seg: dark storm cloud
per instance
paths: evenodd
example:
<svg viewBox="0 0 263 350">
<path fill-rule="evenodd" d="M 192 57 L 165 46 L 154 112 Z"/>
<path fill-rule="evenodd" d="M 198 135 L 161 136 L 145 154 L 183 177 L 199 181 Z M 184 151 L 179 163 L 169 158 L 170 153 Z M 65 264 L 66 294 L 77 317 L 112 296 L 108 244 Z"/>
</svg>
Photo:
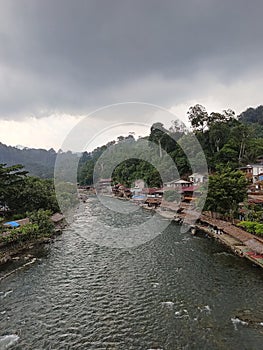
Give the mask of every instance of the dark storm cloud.
<svg viewBox="0 0 263 350">
<path fill-rule="evenodd" d="M 263 26 L 262 20 L 263 2 L 259 0 L 246 1 L 206 0 L 171 1 L 147 0 L 92 1 L 84 0 L 47 0 L 43 1 L 27 0 L 1 0 L 0 5 L 0 71 L 1 77 L 0 118 L 17 118 L 34 113 L 38 116 L 54 110 L 75 113 L 84 112 L 98 106 L 125 100 L 145 100 L 149 102 L 165 104 L 173 103 L 175 94 L 185 97 L 187 90 L 193 95 L 195 91 L 190 81 L 197 75 L 212 75 L 224 83 L 231 83 L 243 75 L 261 73 L 263 48 L 262 42 Z M 180 89 L 180 84 L 184 85 L 185 89 Z"/>
</svg>

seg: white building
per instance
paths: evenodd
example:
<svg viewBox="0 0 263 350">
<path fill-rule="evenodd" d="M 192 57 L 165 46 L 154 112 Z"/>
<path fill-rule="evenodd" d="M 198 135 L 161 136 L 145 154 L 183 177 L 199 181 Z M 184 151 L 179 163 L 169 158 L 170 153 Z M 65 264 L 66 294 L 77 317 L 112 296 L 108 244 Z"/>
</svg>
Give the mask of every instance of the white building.
<svg viewBox="0 0 263 350">
<path fill-rule="evenodd" d="M 208 178 L 207 175 L 205 175 L 198 173 L 193 173 L 193 174 L 189 176 L 189 180 L 193 183 L 194 183 L 194 184 L 207 182 Z"/>
<path fill-rule="evenodd" d="M 263 173 L 263 164 L 250 164 L 252 165 L 247 165 L 248 172 L 250 169 L 250 173 L 252 173 L 252 175 L 253 183 L 257 182 L 259 179 L 259 175 Z"/>
<path fill-rule="evenodd" d="M 164 187 L 170 187 L 171 189 L 176 188 L 188 187 L 192 185 L 192 183 L 191 182 L 180 179 L 179 180 L 175 180 L 168 182 L 164 183 Z"/>
</svg>

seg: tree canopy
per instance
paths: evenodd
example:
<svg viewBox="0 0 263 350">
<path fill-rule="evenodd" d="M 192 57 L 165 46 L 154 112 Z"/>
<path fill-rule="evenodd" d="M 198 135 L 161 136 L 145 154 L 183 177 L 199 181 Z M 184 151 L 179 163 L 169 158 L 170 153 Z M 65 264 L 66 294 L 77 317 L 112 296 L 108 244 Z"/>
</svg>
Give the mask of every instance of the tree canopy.
<svg viewBox="0 0 263 350">
<path fill-rule="evenodd" d="M 191 134 L 183 124 L 178 121 L 173 121 L 171 126 L 167 129 L 162 123 L 158 122 L 154 123 L 150 130 L 149 136 L 144 137 L 143 140 L 148 140 L 150 147 L 154 148 L 154 144 L 157 146 L 156 151 L 156 155 L 160 160 L 160 164 L 165 154 L 168 154 L 176 164 L 180 177 L 185 178 L 193 172 L 191 164 L 198 169 L 198 165 L 201 161 L 203 154 L 205 155 L 210 173 L 215 172 L 217 167 L 221 165 L 234 170 L 241 166 L 255 162 L 258 156 L 263 155 L 263 133 L 261 138 L 255 132 L 255 127 L 261 119 L 261 112 L 263 108 L 259 107 L 255 110 L 247 112 L 253 114 L 253 118 L 248 117 L 246 112 L 237 117 L 232 109 L 227 109 L 220 112 L 214 112 L 208 113 L 203 105 L 198 104 L 189 108 L 188 115 L 193 133 L 199 142 L 202 148 L 199 155 L 192 143 Z M 134 157 L 132 159 L 122 163 L 114 170 L 114 181 L 128 185 L 135 178 L 144 178 L 151 187 L 160 186 L 160 179 L 156 174 L 156 169 L 143 161 Z M 130 136 L 121 136 L 106 145 L 99 147 L 92 152 L 84 155 L 80 160 L 78 172 L 78 180 L 80 184 L 92 185 L 93 181 L 93 174 L 96 163 L 101 155 L 111 146 L 119 146 L 127 144 Z M 117 158 L 126 149 L 119 147 L 115 147 L 115 153 L 113 157 Z M 136 140 L 131 136 L 131 142 L 140 148 L 140 138 Z M 112 161 L 108 158 L 103 166 Z M 193 153 L 191 160 L 188 156 Z M 136 153 L 140 156 L 140 151 Z M 166 173 L 170 173 L 167 169 Z"/>
<path fill-rule="evenodd" d="M 6 213 L 17 214 L 24 214 L 28 211 L 36 211 L 40 209 L 47 210 L 54 212 L 59 210 L 55 195 L 53 181 L 28 176 L 28 172 L 24 170 L 22 165 L 16 165 L 8 167 L 4 164 L 0 164 L 0 205 L 4 208 L 8 209 Z"/>
<path fill-rule="evenodd" d="M 237 212 L 239 203 L 244 201 L 246 197 L 247 193 L 247 182 L 245 177 L 243 173 L 237 170 L 231 170 L 231 168 L 220 168 L 216 173 L 209 177 L 209 187 L 208 194 L 206 200 L 205 209 L 213 212 L 217 212 L 225 215 L 226 216 L 233 217 L 236 212 Z"/>
</svg>

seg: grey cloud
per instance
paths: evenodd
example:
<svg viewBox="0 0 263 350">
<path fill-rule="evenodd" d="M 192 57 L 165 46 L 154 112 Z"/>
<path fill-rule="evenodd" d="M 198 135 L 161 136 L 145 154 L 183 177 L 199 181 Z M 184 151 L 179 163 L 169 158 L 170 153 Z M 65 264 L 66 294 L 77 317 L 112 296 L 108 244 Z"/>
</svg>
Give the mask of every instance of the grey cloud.
<svg viewBox="0 0 263 350">
<path fill-rule="evenodd" d="M 175 93 L 180 93 L 182 98 L 187 95 L 187 87 L 192 97 L 198 87 L 190 82 L 203 72 L 214 76 L 224 83 L 232 82 L 251 71 L 261 73 L 263 47 L 262 43 L 263 25 L 261 17 L 263 9 L 263 2 L 259 0 L 246 1 L 208 0 L 165 1 L 127 0 L 94 1 L 84 0 L 47 0 L 43 1 L 27 0 L 1 0 L 0 5 L 0 72 L 1 76 L 0 87 L 3 92 L 0 97 L 0 118 L 16 118 L 32 113 L 38 115 L 40 110 L 60 110 L 73 113 L 84 112 L 98 106 L 121 101 L 125 87 L 125 98 L 131 100 L 135 98 L 155 103 L 173 104 Z M 162 82 L 162 89 L 154 88 L 151 95 L 150 81 Z M 145 89 L 139 89 L 140 97 L 133 87 L 141 82 Z M 185 88 L 180 92 L 180 81 Z"/>
</svg>

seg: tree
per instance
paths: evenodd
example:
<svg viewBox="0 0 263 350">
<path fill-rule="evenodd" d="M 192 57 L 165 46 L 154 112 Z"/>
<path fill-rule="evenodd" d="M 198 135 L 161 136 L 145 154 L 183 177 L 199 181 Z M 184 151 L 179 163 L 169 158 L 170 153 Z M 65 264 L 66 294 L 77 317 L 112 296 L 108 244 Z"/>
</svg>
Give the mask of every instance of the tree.
<svg viewBox="0 0 263 350">
<path fill-rule="evenodd" d="M 194 131 L 197 132 L 197 131 L 204 132 L 205 129 L 207 125 L 208 119 L 208 114 L 204 106 L 200 105 L 201 104 L 197 104 L 194 106 L 189 108 L 189 111 L 187 112 L 189 120 Z"/>
<path fill-rule="evenodd" d="M 161 159 L 162 157 L 162 142 L 166 135 L 164 127 L 165 126 L 161 123 L 157 122 L 152 125 L 150 134 L 149 139 L 149 141 L 157 143 L 159 147 L 159 155 Z"/>
<path fill-rule="evenodd" d="M 46 180 L 35 177 L 25 177 L 23 180 L 23 186 L 15 186 L 13 190 L 9 192 L 9 196 L 7 199 L 7 204 L 11 211 L 16 214 L 23 214 L 28 211 L 30 212 L 40 210 L 38 209 L 49 210 L 55 212 L 59 210 L 58 205 L 56 200 L 54 186 L 52 180 Z"/>
<path fill-rule="evenodd" d="M 184 135 L 184 125 L 181 123 L 176 121 L 172 121 L 172 126 L 167 130 L 162 123 L 158 122 L 153 124 L 151 128 L 150 134 L 148 140 L 157 144 L 158 146 L 159 153 L 159 157 L 162 158 L 163 157 L 165 153 L 169 153 L 175 150 L 177 146 L 177 143 L 178 139 Z"/>
<path fill-rule="evenodd" d="M 124 136 L 118 136 L 117 139 L 119 143 L 123 142 L 124 140 Z"/>
<path fill-rule="evenodd" d="M 6 167 L 6 164 L 0 164 L 0 205 L 5 207 L 9 202 L 11 196 L 16 192 L 20 190 L 23 186 L 27 172 L 27 171 L 23 170 L 23 166 L 19 164 L 8 167 Z"/>
<path fill-rule="evenodd" d="M 243 202 L 247 195 L 247 182 L 245 177 L 243 173 L 239 171 L 228 168 L 226 169 L 220 168 L 217 173 L 209 177 L 209 188 L 207 197 L 205 205 L 205 209 L 211 211 L 215 213 L 220 213 L 225 215 L 229 215 L 232 219 L 238 211 L 238 203 Z"/>
<path fill-rule="evenodd" d="M 209 128 L 211 124 L 212 125 L 216 123 L 226 123 L 230 121 L 235 119 L 235 113 L 233 110 L 229 109 L 225 110 L 223 110 L 223 113 L 214 112 L 210 113 L 210 114 L 207 119 L 207 124 Z"/>
<path fill-rule="evenodd" d="M 226 123 L 218 122 L 212 125 L 211 126 L 209 132 L 209 140 L 211 147 L 211 151 L 214 153 L 219 152 L 227 140 L 229 132 L 228 131 L 228 126 Z"/>
</svg>

